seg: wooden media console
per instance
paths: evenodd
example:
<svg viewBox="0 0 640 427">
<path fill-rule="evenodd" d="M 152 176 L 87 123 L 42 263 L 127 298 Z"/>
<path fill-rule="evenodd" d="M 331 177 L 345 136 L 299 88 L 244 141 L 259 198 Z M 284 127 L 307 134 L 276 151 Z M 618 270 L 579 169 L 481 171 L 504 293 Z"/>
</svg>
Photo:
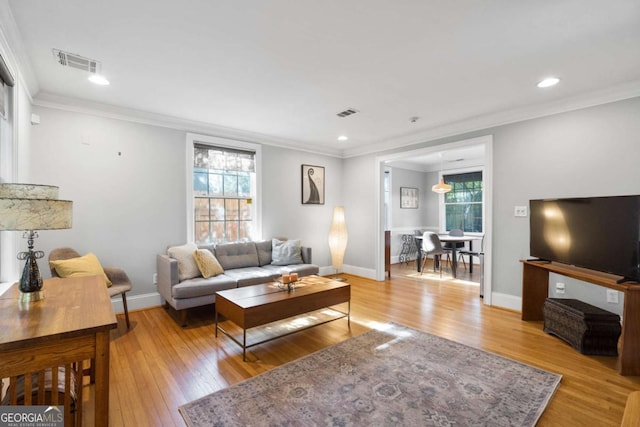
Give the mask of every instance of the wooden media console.
<svg viewBox="0 0 640 427">
<path fill-rule="evenodd" d="M 529 321 L 543 321 L 543 306 L 548 294 L 549 272 L 551 272 L 619 291 L 624 293 L 624 304 L 622 318 L 622 332 L 619 344 L 618 369 L 621 375 L 640 375 L 640 283 L 634 282 L 617 283 L 620 277 L 600 272 L 553 262 L 541 261 L 523 261 L 522 315 L 522 320 Z"/>
</svg>

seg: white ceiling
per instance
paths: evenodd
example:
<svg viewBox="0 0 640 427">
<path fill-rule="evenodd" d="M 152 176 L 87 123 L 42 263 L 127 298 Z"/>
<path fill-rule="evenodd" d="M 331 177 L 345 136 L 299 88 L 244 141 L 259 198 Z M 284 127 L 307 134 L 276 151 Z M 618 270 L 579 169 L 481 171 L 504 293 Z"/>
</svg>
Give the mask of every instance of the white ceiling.
<svg viewBox="0 0 640 427">
<path fill-rule="evenodd" d="M 26 77 L 36 103 L 65 103 L 123 108 L 131 114 L 137 110 L 207 129 L 220 129 L 289 146 L 341 156 L 346 156 L 414 143 L 460 131 L 517 120 L 606 101 L 640 95 L 640 0 L 468 1 L 413 0 L 251 0 L 233 1 L 211 0 L 9 0 L 5 13 L 12 15 L 23 47 L 18 55 L 24 67 L 29 62 L 34 78 Z M 89 83 L 84 72 L 58 66 L 51 52 L 54 47 L 100 61 L 111 86 L 101 87 Z M 536 81 L 553 74 L 563 79 L 558 86 L 544 90 L 536 88 Z M 343 119 L 335 115 L 348 107 L 360 112 Z M 341 133 L 350 136 L 346 143 L 335 140 Z"/>
<path fill-rule="evenodd" d="M 484 165 L 485 159 L 485 144 L 474 145 L 455 148 L 449 148 L 443 151 L 439 151 L 425 150 L 429 153 L 418 155 L 413 154 L 400 160 L 386 161 L 384 165 L 388 166 L 425 172 L 443 171 L 475 167 Z"/>
</svg>

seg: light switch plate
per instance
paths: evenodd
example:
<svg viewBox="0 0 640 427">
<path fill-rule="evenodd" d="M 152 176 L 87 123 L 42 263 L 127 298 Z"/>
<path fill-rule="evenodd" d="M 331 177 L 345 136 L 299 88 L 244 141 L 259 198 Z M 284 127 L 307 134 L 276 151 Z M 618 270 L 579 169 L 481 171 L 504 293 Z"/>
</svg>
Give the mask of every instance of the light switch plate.
<svg viewBox="0 0 640 427">
<path fill-rule="evenodd" d="M 515 206 L 514 211 L 514 216 L 517 217 L 527 217 L 527 206 Z"/>
</svg>

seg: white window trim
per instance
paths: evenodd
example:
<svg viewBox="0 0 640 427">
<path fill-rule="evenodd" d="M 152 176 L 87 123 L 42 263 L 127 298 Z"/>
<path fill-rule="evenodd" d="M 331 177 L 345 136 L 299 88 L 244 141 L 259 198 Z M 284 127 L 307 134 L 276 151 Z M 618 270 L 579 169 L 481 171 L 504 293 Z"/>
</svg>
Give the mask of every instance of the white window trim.
<svg viewBox="0 0 640 427">
<path fill-rule="evenodd" d="M 481 171 L 483 178 L 483 189 L 482 212 L 482 216 L 483 220 L 482 225 L 483 233 L 471 232 L 465 232 L 465 234 L 481 236 L 485 234 L 486 228 L 486 197 L 485 192 L 486 186 L 484 185 L 485 181 L 485 167 L 475 167 L 471 166 L 466 168 L 445 170 L 439 172 L 438 182 L 442 179 L 444 175 L 460 174 L 464 173 Z M 446 216 L 444 198 L 444 194 L 439 194 L 438 196 L 439 204 L 439 231 L 442 235 L 446 233 Z"/>
<path fill-rule="evenodd" d="M 193 179 L 194 145 L 196 143 L 234 149 L 241 149 L 255 152 L 255 178 L 256 176 L 255 188 L 256 194 L 252 197 L 252 201 L 255 211 L 255 217 L 253 221 L 253 230 L 252 240 L 262 240 L 262 172 L 261 161 L 262 157 L 261 150 L 262 146 L 259 144 L 191 133 L 187 133 L 186 142 L 186 213 L 187 241 L 194 242 L 194 209 L 193 202 L 194 198 L 193 189 Z"/>
</svg>

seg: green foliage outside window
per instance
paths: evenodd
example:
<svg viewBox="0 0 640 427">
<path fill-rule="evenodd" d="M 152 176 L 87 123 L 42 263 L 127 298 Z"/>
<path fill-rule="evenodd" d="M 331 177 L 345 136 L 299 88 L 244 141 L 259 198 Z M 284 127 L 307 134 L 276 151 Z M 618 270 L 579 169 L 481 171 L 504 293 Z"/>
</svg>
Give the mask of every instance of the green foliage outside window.
<svg viewBox="0 0 640 427">
<path fill-rule="evenodd" d="M 466 232 L 483 232 L 483 188 L 482 171 L 457 174 L 443 175 L 444 181 L 452 186 L 452 190 L 444 194 L 445 212 L 445 223 L 446 231 L 453 229 L 460 229 Z"/>
</svg>

